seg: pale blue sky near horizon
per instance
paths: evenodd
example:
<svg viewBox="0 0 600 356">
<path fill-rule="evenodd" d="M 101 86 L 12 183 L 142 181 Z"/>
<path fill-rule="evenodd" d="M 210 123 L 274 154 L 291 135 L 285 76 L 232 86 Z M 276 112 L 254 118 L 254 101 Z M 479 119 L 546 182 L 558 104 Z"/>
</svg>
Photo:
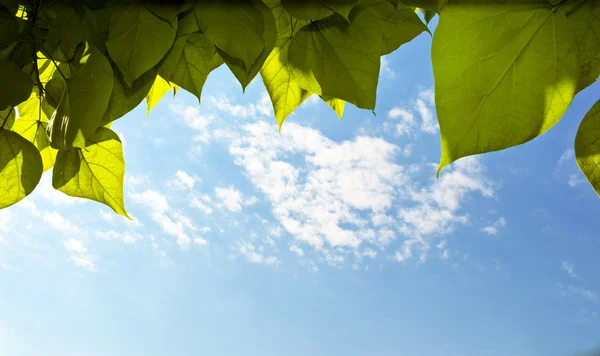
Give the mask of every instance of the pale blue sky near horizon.
<svg viewBox="0 0 600 356">
<path fill-rule="evenodd" d="M 49 172 L 32 195 L 0 213 L 0 355 L 58 355 L 81 356 L 118 355 L 273 355 L 382 355 L 464 356 L 495 355 L 568 355 L 600 346 L 599 258 L 600 200 L 576 167 L 572 148 L 579 121 L 598 98 L 599 82 L 579 94 L 561 122 L 543 136 L 518 147 L 458 161 L 435 178 L 440 146 L 433 101 L 433 78 L 429 54 L 431 36 L 424 34 L 383 59 L 375 114 L 347 105 L 342 122 L 324 103 L 310 99 L 285 121 L 280 136 L 261 80 L 257 77 L 244 92 L 224 65 L 211 74 L 203 90 L 202 105 L 189 93 L 168 94 L 147 119 L 145 102 L 112 127 L 123 139 L 126 164 L 125 200 L 134 221 L 128 221 L 101 204 L 71 198 L 52 190 Z"/>
</svg>

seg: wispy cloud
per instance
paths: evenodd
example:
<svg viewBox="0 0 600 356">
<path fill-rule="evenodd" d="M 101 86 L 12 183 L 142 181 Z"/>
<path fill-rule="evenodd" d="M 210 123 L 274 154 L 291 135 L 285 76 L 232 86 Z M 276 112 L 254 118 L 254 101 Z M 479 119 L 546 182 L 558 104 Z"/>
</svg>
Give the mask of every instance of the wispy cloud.
<svg viewBox="0 0 600 356">
<path fill-rule="evenodd" d="M 489 235 L 494 235 L 498 234 L 499 231 L 506 226 L 506 220 L 504 217 L 500 217 L 500 218 L 493 223 L 493 224 L 486 226 L 481 229 L 481 231 Z"/>
<path fill-rule="evenodd" d="M 567 273 L 572 277 L 577 278 L 577 276 L 574 269 L 574 266 L 570 263 L 566 261 L 563 261 L 561 264 L 561 269 L 565 271 Z"/>
<path fill-rule="evenodd" d="M 81 267 L 91 272 L 95 272 L 97 270 L 94 262 L 92 258 L 88 253 L 88 251 L 81 241 L 73 238 L 69 238 L 71 239 L 64 240 L 63 244 L 65 248 L 70 254 L 70 259 L 72 263 L 79 267 Z"/>
</svg>

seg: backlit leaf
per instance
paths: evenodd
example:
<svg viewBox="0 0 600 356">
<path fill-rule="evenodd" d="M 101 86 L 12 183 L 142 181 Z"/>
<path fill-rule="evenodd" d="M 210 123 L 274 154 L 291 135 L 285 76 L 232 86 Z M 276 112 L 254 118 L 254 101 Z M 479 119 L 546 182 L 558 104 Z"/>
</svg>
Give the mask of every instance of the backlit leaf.
<svg viewBox="0 0 600 356">
<path fill-rule="evenodd" d="M 0 60 L 0 110 L 10 107 L 16 106 L 20 103 L 28 98 L 31 92 L 33 85 L 30 77 L 13 62 L 9 60 Z"/>
<path fill-rule="evenodd" d="M 339 98 L 365 109 L 375 109 L 376 93 L 382 47 L 382 37 L 377 28 L 360 21 L 353 21 L 349 24 L 344 19 L 336 17 L 330 17 L 324 20 L 317 21 L 301 29 L 291 40 L 288 56 L 289 67 L 293 78 L 300 86 L 312 93 Z"/>
<path fill-rule="evenodd" d="M 288 115 L 292 112 L 305 100 L 311 95 L 308 91 L 299 86 L 292 77 L 288 67 L 288 51 L 292 33 L 295 32 L 304 25 L 303 21 L 292 19 L 287 14 L 281 7 L 276 4 L 273 7 L 274 16 L 277 20 L 276 23 L 279 35 L 279 38 L 274 49 L 269 55 L 260 71 L 261 77 L 264 84 L 271 99 L 276 119 L 280 128 Z"/>
<path fill-rule="evenodd" d="M 156 78 L 156 74 L 154 70 L 150 70 L 134 81 L 130 89 L 127 85 L 119 72 L 113 68 L 113 87 L 109 102 L 100 124 L 101 126 L 105 126 L 128 113 L 139 105 L 144 99 L 149 92 Z"/>
<path fill-rule="evenodd" d="M 268 56 L 273 50 L 277 41 L 277 29 L 273 15 L 270 9 L 263 2 L 256 2 L 256 8 L 262 13 L 264 20 L 264 29 L 263 33 L 264 47 L 258 57 L 250 67 L 247 69 L 243 62 L 229 55 L 223 51 L 219 51 L 220 56 L 238 80 L 244 89 L 245 89 L 260 70 Z"/>
<path fill-rule="evenodd" d="M 600 194 L 600 100 L 598 100 L 585 116 L 580 125 L 575 140 L 575 153 L 577 164 L 599 196 Z"/>
<path fill-rule="evenodd" d="M 570 104 L 575 92 L 579 78 L 580 58 L 577 39 L 565 16 L 551 8 L 546 1 L 514 3 L 499 6 L 492 0 L 473 5 L 469 2 L 450 2 L 445 6 L 433 39 L 432 54 L 435 82 L 435 100 L 441 136 L 442 154 L 439 169 L 464 156 L 500 150 L 526 142 L 540 135 L 556 124 Z"/>
<path fill-rule="evenodd" d="M 99 126 L 105 111 L 107 109 L 113 86 L 113 73 L 109 62 L 106 57 L 91 45 L 87 44 L 79 50 L 71 64 L 72 76 L 66 81 L 66 89 L 62 90 L 61 98 L 48 126 L 50 141 L 53 147 L 59 149 L 74 147 L 84 147 L 87 138 L 94 134 L 95 130 Z M 63 78 L 54 78 L 48 85 L 59 80 Z"/>
<path fill-rule="evenodd" d="M 321 99 L 328 105 L 333 109 L 338 116 L 340 120 L 342 119 L 344 110 L 345 102 L 342 100 L 336 98 L 324 96 L 321 96 Z"/>
<path fill-rule="evenodd" d="M 46 171 L 53 166 L 57 155 L 57 150 L 51 147 L 46 131 L 48 123 L 46 122 L 39 121 L 33 118 L 25 116 L 26 117 L 21 116 L 15 123 L 12 130 L 20 135 L 32 143 L 40 153 L 43 164 L 43 171 Z"/>
<path fill-rule="evenodd" d="M 34 145 L 18 134 L 14 132 L 0 129 L 0 193 L 0 209 L 7 207 L 16 203 L 24 198 L 32 192 L 40 180 L 43 170 L 42 160 L 38 151 Z"/>
<path fill-rule="evenodd" d="M 569 24 L 574 28 L 579 42 L 579 47 L 581 51 L 581 65 L 582 75 L 578 89 L 578 91 L 582 90 L 594 82 L 600 74 L 600 65 L 597 64 L 600 59 L 600 0 L 578 0 L 570 3 L 564 6 Z"/>
<path fill-rule="evenodd" d="M 44 45 L 45 53 L 50 53 L 55 60 L 66 61 L 71 59 L 74 55 L 78 44 L 83 41 L 82 31 L 80 19 L 77 13 L 72 7 L 65 6 L 61 6 L 55 10 L 57 11 L 55 22 L 49 31 Z"/>
<path fill-rule="evenodd" d="M 15 109 L 14 107 L 10 107 L 3 110 L 0 110 L 0 129 L 4 129 L 9 130 L 12 128 L 16 118 Z"/>
<path fill-rule="evenodd" d="M 199 27 L 215 46 L 229 56 L 242 62 L 247 72 L 261 54 L 265 46 L 263 35 L 265 28 L 265 19 L 261 11 L 255 6 L 259 0 L 252 1 L 222 1 L 201 1 L 196 4 L 195 11 Z"/>
<path fill-rule="evenodd" d="M 116 8 L 111 17 L 109 36 L 106 45 L 110 56 L 123 74 L 125 82 L 129 85 L 144 73 L 156 65 L 163 57 L 174 42 L 177 26 L 177 21 L 172 25 L 157 16 L 145 7 L 133 2 L 130 6 Z"/>
<path fill-rule="evenodd" d="M 116 213 L 128 217 L 124 207 L 123 194 L 123 184 L 125 164 L 123 158 L 122 145 L 117 134 L 109 129 L 100 126 L 93 137 L 89 139 L 84 148 L 71 148 L 59 151 L 53 171 L 52 184 L 54 188 L 70 196 L 91 199 L 105 204 L 112 208 Z"/>
<path fill-rule="evenodd" d="M 147 105 L 147 116 L 151 109 L 155 107 L 163 96 L 171 89 L 175 90 L 178 87 L 173 83 L 171 83 L 162 78 L 160 75 L 157 75 L 153 84 L 151 88 L 146 97 Z"/>
<path fill-rule="evenodd" d="M 159 75 L 166 80 L 179 86 L 185 89 L 200 99 L 203 86 L 209 73 L 220 64 L 215 54 L 215 48 L 206 35 L 199 33 L 193 33 L 178 38 L 160 66 L 158 70 Z"/>
</svg>

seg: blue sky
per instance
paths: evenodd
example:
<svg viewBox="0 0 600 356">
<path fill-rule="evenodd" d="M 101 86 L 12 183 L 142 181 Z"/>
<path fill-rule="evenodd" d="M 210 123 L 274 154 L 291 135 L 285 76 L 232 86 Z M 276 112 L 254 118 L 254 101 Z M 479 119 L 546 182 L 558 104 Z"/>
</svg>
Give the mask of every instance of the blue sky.
<svg viewBox="0 0 600 356">
<path fill-rule="evenodd" d="M 112 127 L 123 137 L 126 165 L 126 206 L 135 221 L 128 221 L 97 203 L 70 198 L 52 190 L 48 172 L 33 194 L 20 203 L 0 213 L 0 354 L 12 355 L 304 355 L 563 355 L 599 346 L 600 338 L 599 219 L 600 201 L 575 165 L 572 148 L 577 126 L 600 90 L 598 83 L 578 95 L 562 121 L 546 135 L 520 147 L 459 161 L 434 178 L 440 150 L 433 100 L 433 80 L 429 57 L 430 37 L 424 34 L 383 60 L 375 115 L 348 105 L 342 122 L 326 104 L 310 99 L 288 118 L 279 137 L 264 87 L 258 77 L 244 93 L 224 66 L 210 75 L 203 92 L 202 106 L 188 93 L 170 94 L 146 117 L 143 104 Z"/>
</svg>

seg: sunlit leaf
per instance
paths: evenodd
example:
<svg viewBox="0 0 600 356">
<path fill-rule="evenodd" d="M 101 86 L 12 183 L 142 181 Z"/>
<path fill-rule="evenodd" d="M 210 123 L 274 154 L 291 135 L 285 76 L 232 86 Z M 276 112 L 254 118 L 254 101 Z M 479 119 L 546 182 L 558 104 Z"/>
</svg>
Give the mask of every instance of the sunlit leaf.
<svg viewBox="0 0 600 356">
<path fill-rule="evenodd" d="M 38 151 L 34 145 L 18 134 L 14 132 L 0 129 L 0 193 L 0 209 L 7 207 L 16 203 L 21 200 L 32 192 L 41 178 L 43 170 L 42 160 Z"/>
<path fill-rule="evenodd" d="M 342 100 L 336 98 L 325 96 L 321 96 L 321 99 L 328 105 L 333 109 L 338 116 L 340 120 L 342 119 L 344 110 L 345 102 Z"/>
<path fill-rule="evenodd" d="M 269 55 L 260 71 L 261 77 L 264 84 L 271 99 L 276 119 L 280 129 L 287 116 L 293 111 L 305 100 L 309 97 L 311 93 L 299 86 L 292 77 L 288 67 L 288 51 L 292 33 L 295 32 L 305 24 L 302 20 L 292 20 L 283 9 L 275 4 L 273 8 L 274 17 L 277 19 L 276 23 L 279 35 L 275 48 Z"/>
<path fill-rule="evenodd" d="M 84 147 L 87 138 L 94 134 L 101 121 L 109 102 L 113 86 L 113 73 L 109 62 L 106 57 L 91 45 L 87 44 L 79 51 L 71 63 L 71 69 L 73 73 L 66 83 L 66 90 L 62 90 L 61 98 L 51 119 L 48 128 L 51 143 L 53 148 L 60 149 L 74 147 Z M 59 81 L 63 78 L 53 78 L 51 82 Z"/>
<path fill-rule="evenodd" d="M 159 75 L 166 80 L 179 86 L 190 92 L 200 99 L 203 86 L 209 73 L 220 64 L 215 54 L 215 48 L 206 35 L 198 33 L 193 33 L 178 38 L 160 66 L 158 70 Z"/>
<path fill-rule="evenodd" d="M 109 35 L 106 45 L 111 58 L 117 65 L 123 74 L 125 82 L 129 85 L 144 73 L 156 65 L 163 57 L 174 42 L 177 26 L 177 21 L 171 24 L 158 17 L 145 7 L 138 4 L 133 3 L 126 7 L 119 7 L 114 10 L 111 18 Z"/>
<path fill-rule="evenodd" d="M 168 82 L 159 75 L 157 75 L 153 84 L 151 88 L 146 97 L 147 105 L 147 116 L 151 109 L 155 107 L 163 96 L 171 89 L 176 90 L 177 86 L 173 83 Z"/>
<path fill-rule="evenodd" d="M 9 130 L 12 128 L 16 118 L 15 109 L 14 107 L 10 107 L 3 110 L 0 110 L 0 129 L 4 129 Z"/>
<path fill-rule="evenodd" d="M 53 166 L 57 155 L 57 150 L 51 147 L 46 131 L 48 123 L 37 120 L 37 119 L 25 116 L 26 117 L 21 116 L 15 123 L 12 130 L 34 144 L 34 145 L 40 153 L 43 164 L 43 171 L 46 171 Z"/>
<path fill-rule="evenodd" d="M 600 195 L 600 100 L 598 100 L 585 116 L 580 125 L 575 140 L 575 153 L 577 164 L 597 193 Z"/>
<path fill-rule="evenodd" d="M 109 102 L 100 124 L 101 126 L 105 126 L 123 116 L 138 106 L 144 99 L 149 92 L 155 80 L 156 76 L 155 71 L 151 70 L 145 73 L 133 82 L 131 88 L 127 86 L 119 72 L 115 68 L 113 71 L 113 87 Z"/>
<path fill-rule="evenodd" d="M 256 5 L 260 1 L 239 1 L 234 4 L 230 2 L 208 1 L 201 1 L 196 4 L 195 11 L 198 24 L 203 32 L 217 48 L 232 58 L 240 60 L 247 72 L 255 62 L 262 52 L 265 46 L 263 35 L 265 27 L 265 18 Z"/>
<path fill-rule="evenodd" d="M 499 6 L 491 0 L 472 5 L 468 2 L 450 2 L 445 6 L 433 39 L 432 54 L 435 82 L 435 100 L 441 134 L 442 154 L 439 169 L 464 156 L 500 150 L 526 142 L 545 132 L 559 120 L 573 99 L 579 77 L 580 55 L 576 36 L 564 15 L 554 10 L 545 1 L 514 3 Z"/>
<path fill-rule="evenodd" d="M 312 93 L 339 98 L 365 109 L 374 109 L 382 48 L 382 37 L 377 28 L 358 21 L 347 23 L 344 19 L 337 17 L 328 17 L 327 19 L 315 22 L 302 28 L 291 40 L 288 55 L 289 68 L 293 78 L 301 87 Z"/>
<path fill-rule="evenodd" d="M 123 194 L 123 184 L 125 164 L 123 158 L 122 145 L 117 134 L 109 129 L 100 127 L 95 134 L 88 141 L 84 148 L 71 148 L 59 151 L 53 171 L 52 184 L 54 188 L 70 196 L 91 199 L 107 205 L 119 214 L 128 217 L 124 207 Z"/>
</svg>

